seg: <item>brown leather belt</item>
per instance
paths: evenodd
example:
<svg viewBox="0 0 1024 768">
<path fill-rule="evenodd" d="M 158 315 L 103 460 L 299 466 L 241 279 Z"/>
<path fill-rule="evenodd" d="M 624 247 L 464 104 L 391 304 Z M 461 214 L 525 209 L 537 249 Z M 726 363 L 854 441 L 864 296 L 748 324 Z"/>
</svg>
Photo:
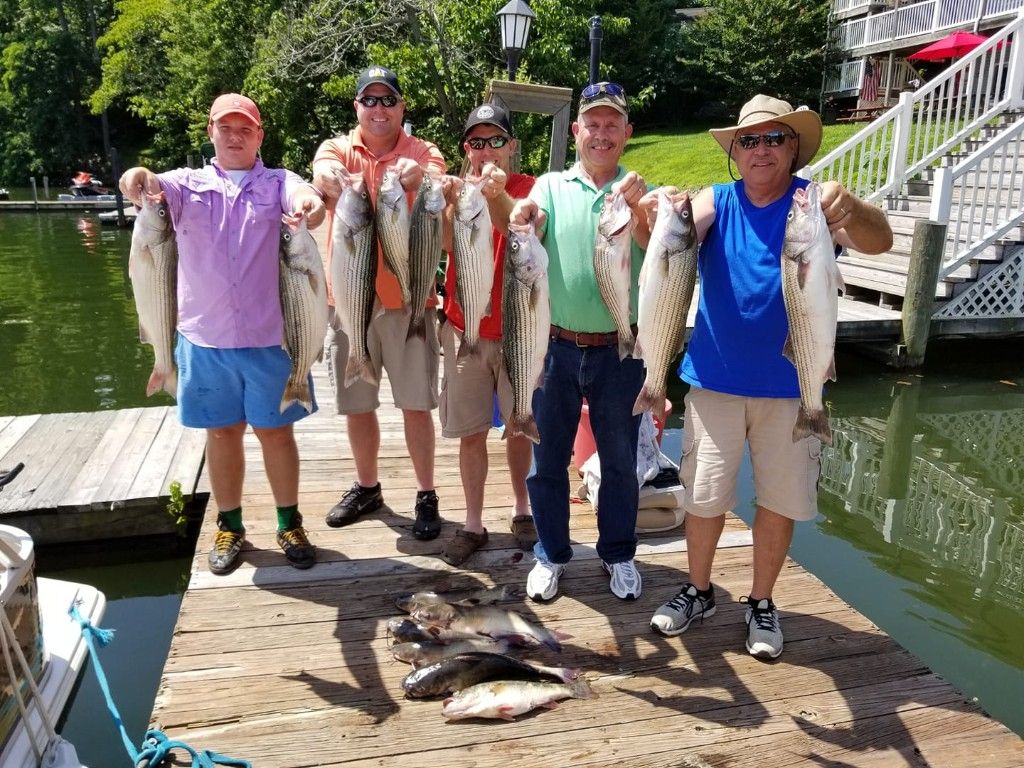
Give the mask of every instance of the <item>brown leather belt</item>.
<svg viewBox="0 0 1024 768">
<path fill-rule="evenodd" d="M 555 325 L 551 325 L 550 332 L 550 337 L 569 341 L 580 347 L 610 346 L 618 343 L 618 332 L 599 333 L 581 332 L 568 330 Z M 631 327 L 635 335 L 637 329 L 635 325 Z"/>
</svg>

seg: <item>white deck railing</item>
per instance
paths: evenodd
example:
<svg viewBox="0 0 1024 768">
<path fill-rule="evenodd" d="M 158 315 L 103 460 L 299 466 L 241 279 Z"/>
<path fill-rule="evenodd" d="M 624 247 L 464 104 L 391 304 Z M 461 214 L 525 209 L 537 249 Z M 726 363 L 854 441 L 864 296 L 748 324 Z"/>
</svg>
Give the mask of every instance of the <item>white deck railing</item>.
<svg viewBox="0 0 1024 768">
<path fill-rule="evenodd" d="M 862 8 L 866 9 L 873 5 L 886 5 L 891 6 L 895 0 L 833 0 L 832 7 L 832 13 L 837 14 Z"/>
<path fill-rule="evenodd" d="M 860 92 L 863 87 L 866 58 L 855 61 L 843 62 L 826 81 L 825 93 L 832 93 L 850 91 Z M 878 92 L 880 98 L 885 96 L 885 90 L 888 83 L 890 97 L 897 95 L 905 86 L 910 79 L 916 76 L 916 71 L 905 59 L 895 59 L 893 69 L 894 74 L 890 80 L 889 73 L 889 63 L 887 59 L 878 62 L 881 70 Z"/>
<path fill-rule="evenodd" d="M 971 26 L 977 20 L 993 20 L 1014 15 L 1024 7 L 1024 0 L 928 0 L 846 22 L 839 25 L 835 32 L 838 48 L 856 57 L 858 48 L 896 41 L 921 35 Z"/>
</svg>

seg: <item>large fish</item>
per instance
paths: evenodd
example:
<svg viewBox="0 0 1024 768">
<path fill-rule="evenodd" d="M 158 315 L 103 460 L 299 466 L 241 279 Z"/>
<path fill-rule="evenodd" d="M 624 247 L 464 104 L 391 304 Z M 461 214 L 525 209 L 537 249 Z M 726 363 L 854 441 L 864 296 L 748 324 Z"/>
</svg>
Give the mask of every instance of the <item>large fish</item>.
<svg viewBox="0 0 1024 768">
<path fill-rule="evenodd" d="M 696 283 L 698 246 L 690 200 L 686 195 L 674 204 L 663 190 L 658 195 L 658 211 L 639 278 L 638 329 L 634 357 L 643 359 L 646 370 L 645 382 L 633 408 L 634 416 L 651 409 L 659 419 L 664 417 L 668 371 L 670 364 L 682 348 L 688 313 Z"/>
<path fill-rule="evenodd" d="M 403 308 L 409 308 L 411 304 L 410 265 L 410 233 L 411 217 L 406 195 L 401 183 L 398 171 L 390 167 L 384 173 L 376 198 L 376 225 L 385 264 L 395 276 L 400 288 Z"/>
<path fill-rule="evenodd" d="M 630 293 L 632 280 L 631 261 L 632 227 L 632 214 L 621 192 L 606 196 L 599 218 L 597 236 L 594 254 L 594 270 L 601 297 L 614 321 L 618 335 L 618 349 L 620 361 L 633 352 L 635 340 L 630 321 Z"/>
<path fill-rule="evenodd" d="M 415 669 L 436 663 L 448 657 L 470 652 L 485 652 L 497 654 L 507 654 L 516 644 L 513 639 L 505 638 L 497 640 L 481 636 L 476 636 L 453 641 L 449 643 L 425 640 L 395 644 L 391 649 L 392 654 L 395 659 L 411 664 Z"/>
<path fill-rule="evenodd" d="M 464 314 L 465 327 L 458 357 L 474 353 L 478 347 L 480 318 L 491 315 L 490 301 L 494 275 L 493 233 L 489 210 L 486 201 L 481 192 L 482 184 L 466 181 L 458 196 L 453 224 L 454 267 L 456 271 L 456 298 Z"/>
<path fill-rule="evenodd" d="M 467 652 L 445 658 L 433 664 L 416 669 L 405 677 L 401 684 L 407 698 L 420 698 L 444 696 L 488 680 L 518 680 L 570 682 L 579 676 L 579 670 L 569 668 L 536 666 L 502 654 L 485 652 Z"/>
<path fill-rule="evenodd" d="M 279 281 L 281 302 L 284 319 L 284 342 L 291 360 L 291 370 L 280 405 L 280 411 L 284 412 L 294 401 L 300 403 L 307 412 L 312 411 L 312 396 L 309 384 L 309 373 L 313 363 L 322 359 L 328 314 L 326 278 L 322 260 L 316 242 L 308 230 L 304 216 L 293 217 L 287 216 L 283 218 L 281 233 Z"/>
<path fill-rule="evenodd" d="M 337 315 L 348 342 L 348 356 L 343 383 L 346 388 L 360 378 L 376 386 L 377 381 L 367 347 L 367 332 L 375 303 L 377 262 L 373 209 L 366 185 L 361 175 L 350 175 L 341 170 L 337 176 L 343 188 L 333 216 L 331 280 Z"/>
<path fill-rule="evenodd" d="M 443 193 L 440 177 L 426 173 L 419 191 L 415 199 L 411 215 L 409 247 L 409 272 L 412 316 L 407 337 L 418 336 L 426 339 L 426 303 L 435 284 L 443 243 L 442 236 L 442 216 L 446 203 Z"/>
<path fill-rule="evenodd" d="M 541 385 L 544 364 L 550 333 L 550 310 L 548 280 L 548 255 L 536 235 L 532 222 L 522 226 L 510 225 L 506 245 L 503 279 L 502 310 L 502 353 L 513 391 L 513 411 L 506 424 L 506 436 L 525 435 L 535 443 L 539 443 L 540 437 L 532 411 L 532 401 L 534 390 Z"/>
<path fill-rule="evenodd" d="M 431 643 L 450 644 L 469 639 L 482 639 L 477 633 L 456 631 L 437 625 L 421 624 L 410 618 L 402 617 L 387 620 L 387 628 L 392 640 L 392 645 L 404 643 Z"/>
<path fill-rule="evenodd" d="M 550 631 L 546 628 L 528 621 L 517 613 L 490 606 L 475 606 L 477 607 L 459 609 L 459 615 L 449 624 L 449 628 L 456 631 L 471 632 L 491 637 L 495 639 L 514 637 L 526 639 L 536 644 L 543 644 L 555 651 L 561 651 L 561 642 L 567 635 Z"/>
<path fill-rule="evenodd" d="M 835 257 L 834 246 L 821 205 L 821 187 L 813 182 L 805 189 L 798 189 L 794 194 L 787 221 L 781 261 L 783 295 L 790 328 L 782 352 L 796 366 L 799 384 L 801 406 L 793 430 L 793 442 L 813 434 L 828 445 L 833 441 L 822 398 L 824 381 L 836 379 L 834 357 L 839 292 L 845 288 Z"/>
<path fill-rule="evenodd" d="M 568 698 L 596 698 L 587 681 L 581 677 L 569 683 L 555 683 L 524 681 L 497 681 L 481 683 L 462 690 L 443 701 L 442 712 L 444 717 L 451 720 L 477 717 L 513 720 L 516 716 L 540 707 L 554 708 L 558 701 Z"/>
<path fill-rule="evenodd" d="M 177 374 L 173 356 L 173 348 L 177 323 L 177 299 L 176 292 L 178 259 L 175 234 L 168 207 L 163 194 L 152 195 L 142 192 L 142 206 L 134 223 L 129 260 L 129 271 L 139 323 L 141 341 L 153 345 L 155 360 L 146 388 L 147 397 L 162 389 L 172 396 L 176 396 Z"/>
</svg>

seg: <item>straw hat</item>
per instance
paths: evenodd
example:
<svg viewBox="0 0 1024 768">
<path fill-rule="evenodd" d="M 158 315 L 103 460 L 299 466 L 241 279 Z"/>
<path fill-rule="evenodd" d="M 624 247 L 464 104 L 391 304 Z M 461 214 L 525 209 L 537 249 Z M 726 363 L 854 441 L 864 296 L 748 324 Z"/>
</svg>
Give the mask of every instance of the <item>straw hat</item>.
<svg viewBox="0 0 1024 768">
<path fill-rule="evenodd" d="M 799 137 L 798 151 L 795 164 L 796 169 L 805 166 L 812 159 L 819 149 L 822 138 L 822 127 L 819 114 L 805 106 L 801 106 L 794 110 L 788 102 L 758 93 L 744 105 L 740 111 L 738 124 L 732 127 L 709 130 L 712 135 L 728 155 L 735 136 L 744 129 L 752 128 L 765 123 L 772 122 L 782 123 L 790 127 Z"/>
</svg>

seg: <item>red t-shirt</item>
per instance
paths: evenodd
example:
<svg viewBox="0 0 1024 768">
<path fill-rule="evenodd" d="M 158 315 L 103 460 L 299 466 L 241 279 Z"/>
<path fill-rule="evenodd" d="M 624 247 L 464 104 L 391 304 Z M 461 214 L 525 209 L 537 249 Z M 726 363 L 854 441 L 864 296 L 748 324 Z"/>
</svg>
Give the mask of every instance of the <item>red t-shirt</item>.
<svg viewBox="0 0 1024 768">
<path fill-rule="evenodd" d="M 496 341 L 500 341 L 502 333 L 502 323 L 501 308 L 503 284 L 503 269 L 506 240 L 504 235 L 494 228 L 493 232 L 494 252 L 494 281 L 491 294 L 491 315 L 482 317 L 480 325 L 480 338 Z M 445 284 L 445 294 L 443 308 L 448 321 L 461 332 L 466 328 L 463 312 L 456 299 L 456 272 L 454 260 L 450 252 L 448 256 Z M 527 197 L 535 182 L 535 177 L 521 174 L 510 174 L 506 186 L 506 193 L 513 199 L 521 199 Z"/>
</svg>

